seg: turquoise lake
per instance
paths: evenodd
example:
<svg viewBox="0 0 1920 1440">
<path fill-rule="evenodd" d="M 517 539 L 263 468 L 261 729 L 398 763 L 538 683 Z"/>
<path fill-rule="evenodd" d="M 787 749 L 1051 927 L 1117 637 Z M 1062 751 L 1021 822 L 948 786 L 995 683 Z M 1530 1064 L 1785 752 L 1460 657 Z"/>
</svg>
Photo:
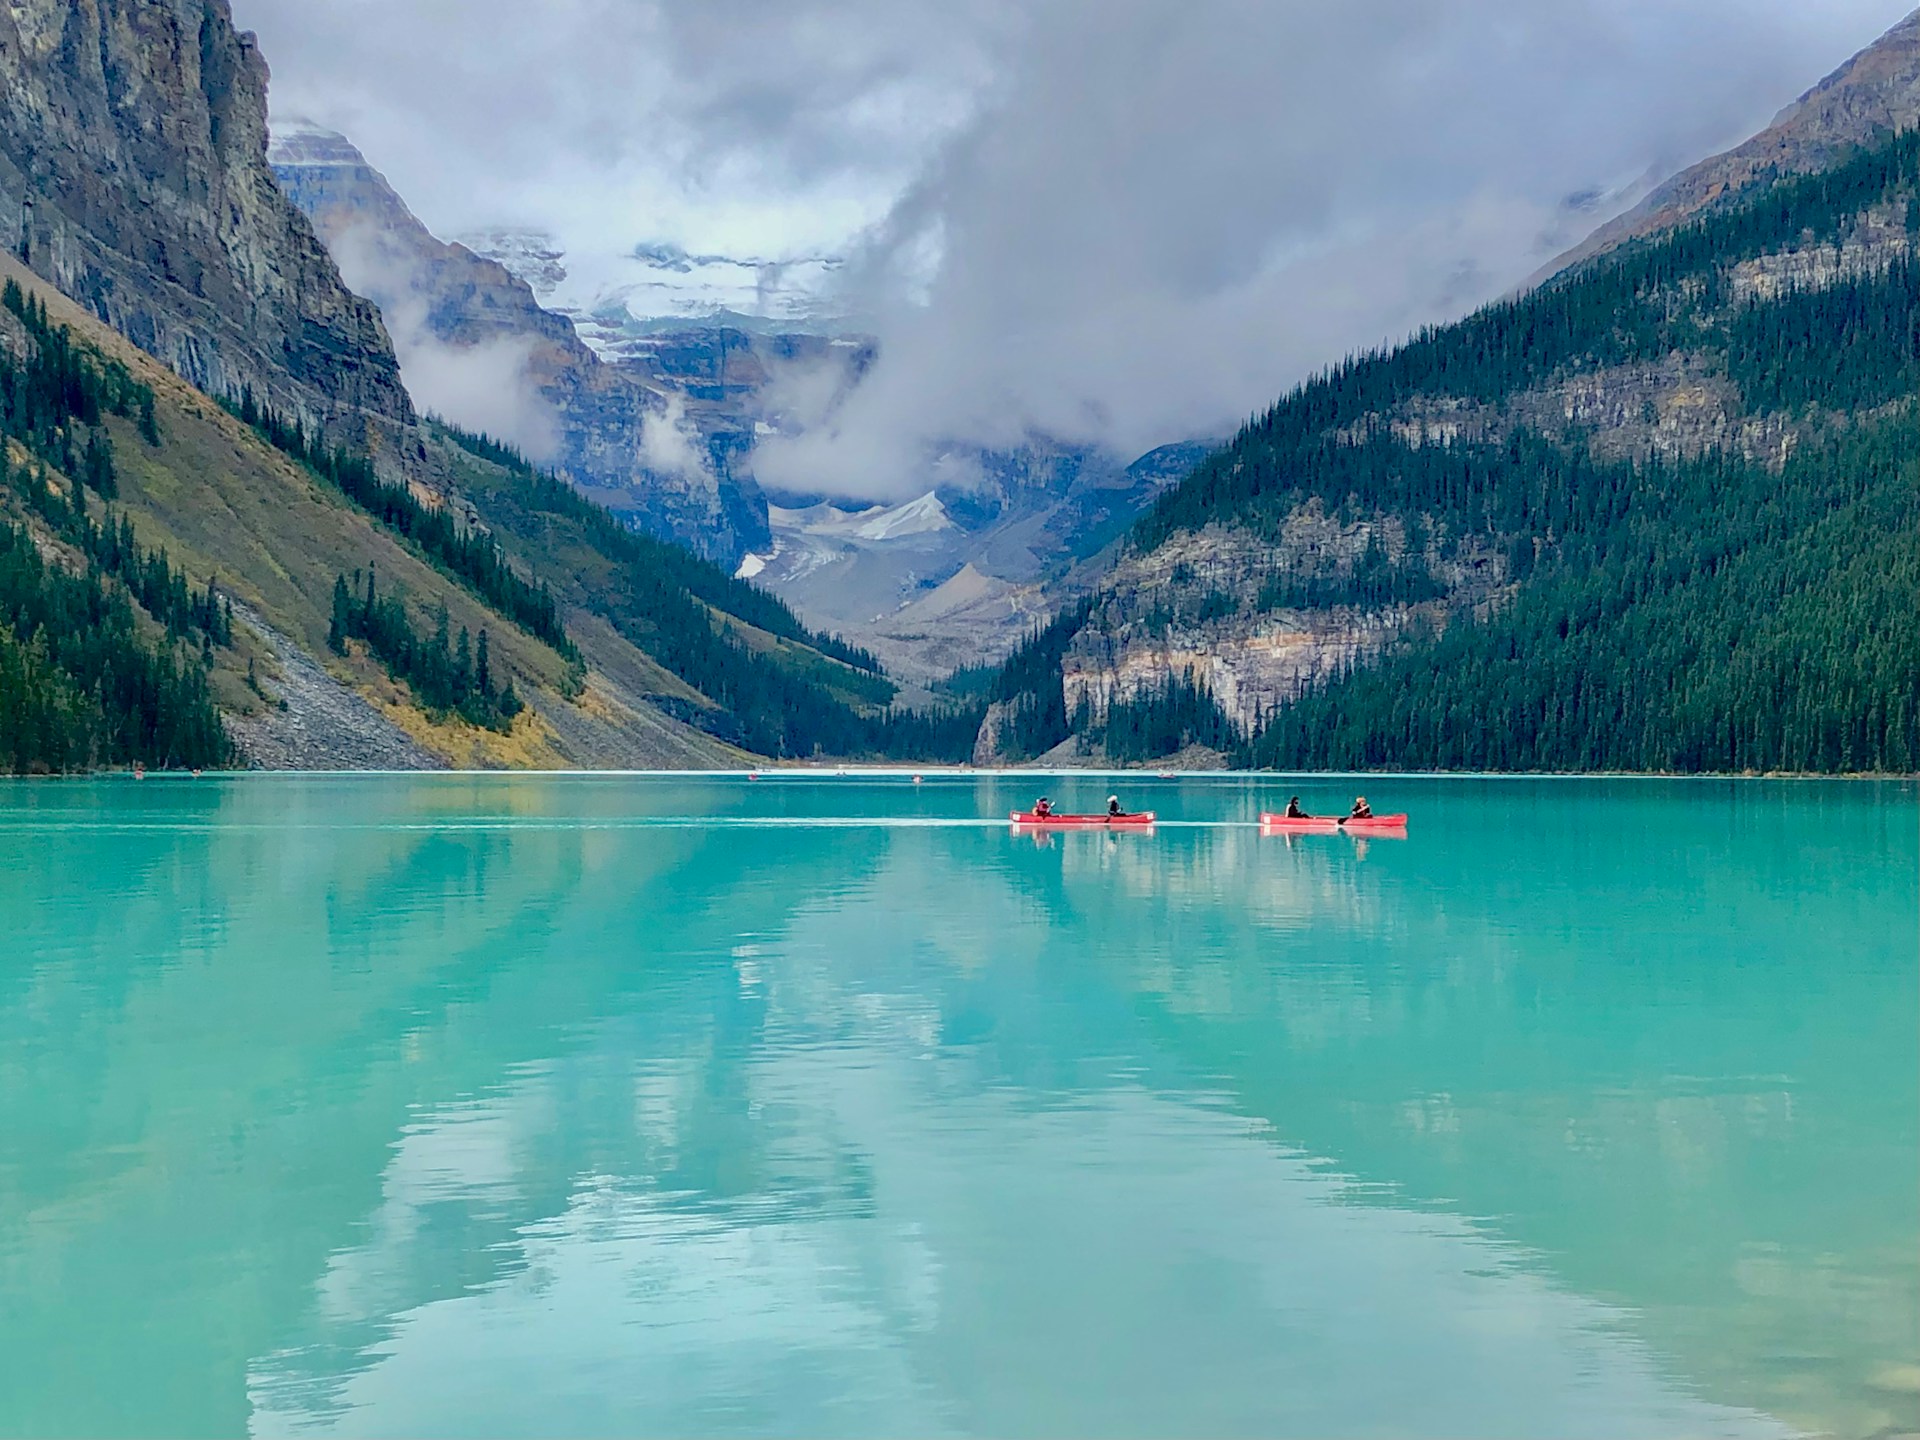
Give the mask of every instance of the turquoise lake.
<svg viewBox="0 0 1920 1440">
<path fill-rule="evenodd" d="M 1148 833 L 1011 834 L 1004 817 L 1046 787 L 1065 809 L 1100 809 L 1113 779 L 875 776 L 252 776 L 0 784 L 0 1435 L 1772 1436 L 1920 1431 L 1920 789 L 1910 783 L 1125 777 L 1121 798 L 1166 820 Z M 1293 793 L 1332 810 L 1359 789 L 1414 818 L 1405 838 L 1265 837 L 1249 822 Z"/>
</svg>

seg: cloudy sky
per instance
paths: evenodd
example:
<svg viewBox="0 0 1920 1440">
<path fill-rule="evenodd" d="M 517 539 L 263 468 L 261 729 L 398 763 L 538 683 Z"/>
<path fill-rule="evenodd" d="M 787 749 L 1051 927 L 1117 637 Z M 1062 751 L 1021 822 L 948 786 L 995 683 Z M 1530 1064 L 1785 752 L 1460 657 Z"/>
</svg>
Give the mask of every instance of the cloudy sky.
<svg viewBox="0 0 1920 1440">
<path fill-rule="evenodd" d="M 1909 11 L 1905 0 L 878 0 L 232 0 L 238 23 L 257 30 L 274 73 L 273 108 L 345 130 L 438 234 L 504 223 L 544 226 L 586 263 L 649 243 L 774 258 L 831 251 L 849 256 L 842 304 L 880 334 L 884 356 L 870 382 L 808 441 L 762 457 L 770 478 L 810 488 L 909 493 L 929 441 L 1013 442 L 1029 430 L 1136 451 L 1165 440 L 1224 431 L 1322 363 L 1502 293 L 1654 179 L 1738 140 Z"/>
</svg>

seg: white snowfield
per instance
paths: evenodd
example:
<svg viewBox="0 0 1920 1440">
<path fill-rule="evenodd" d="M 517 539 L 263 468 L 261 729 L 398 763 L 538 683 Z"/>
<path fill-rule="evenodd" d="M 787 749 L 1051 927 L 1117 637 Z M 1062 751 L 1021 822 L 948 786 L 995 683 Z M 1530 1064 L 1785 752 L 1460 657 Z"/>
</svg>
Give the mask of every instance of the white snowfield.
<svg viewBox="0 0 1920 1440">
<path fill-rule="evenodd" d="M 534 288 L 542 304 L 571 320 L 582 340 L 606 360 L 624 359 L 629 347 L 665 322 L 682 321 L 691 324 L 721 320 L 746 326 L 830 331 L 839 325 L 823 301 L 839 257 L 807 256 L 785 259 L 686 254 L 671 247 L 641 246 L 628 253 L 570 254 L 557 237 L 539 230 L 498 228 L 471 232 L 458 238 L 476 253 L 495 260 Z"/>
<path fill-rule="evenodd" d="M 934 491 L 895 506 L 875 505 L 853 512 L 828 503 L 800 509 L 769 506 L 769 524 L 776 533 L 784 532 L 842 539 L 881 542 L 957 528 Z"/>
</svg>

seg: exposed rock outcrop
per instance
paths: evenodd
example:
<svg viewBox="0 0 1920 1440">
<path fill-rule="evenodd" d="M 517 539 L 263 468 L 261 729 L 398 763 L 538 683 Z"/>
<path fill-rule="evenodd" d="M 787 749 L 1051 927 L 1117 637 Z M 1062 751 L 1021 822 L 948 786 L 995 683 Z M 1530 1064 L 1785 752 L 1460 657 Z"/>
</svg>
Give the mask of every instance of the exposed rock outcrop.
<svg viewBox="0 0 1920 1440">
<path fill-rule="evenodd" d="M 267 67 L 249 34 L 235 32 L 226 0 L 17 0 L 0 10 L 0 243 L 119 331 L 205 391 L 228 395 L 246 386 L 312 421 L 398 431 L 414 414 L 376 309 L 349 291 L 304 217 L 283 198 L 265 161 Z"/>
<path fill-rule="evenodd" d="M 1311 501 L 1292 514 L 1278 537 L 1259 536 L 1241 528 L 1216 525 L 1180 535 L 1152 552 L 1128 555 L 1101 585 L 1095 609 L 1063 657 L 1062 676 L 1068 713 L 1084 712 L 1097 726 L 1113 702 L 1132 700 L 1174 677 L 1190 677 L 1208 690 L 1230 720 L 1250 734 L 1264 715 L 1344 671 L 1366 663 L 1415 625 L 1441 629 L 1455 612 L 1494 602 L 1506 583 L 1505 561 L 1476 536 L 1424 536 L 1416 557 L 1407 523 L 1395 516 L 1344 519 Z M 1305 607 L 1274 600 L 1275 581 L 1348 576 L 1371 548 L 1396 561 L 1418 558 L 1438 583 L 1433 597 L 1413 603 Z"/>
<path fill-rule="evenodd" d="M 1479 404 L 1454 397 L 1424 397 L 1397 407 L 1385 418 L 1389 433 L 1408 447 L 1498 442 L 1523 429 L 1567 439 L 1579 431 L 1596 460 L 1675 461 L 1721 450 L 1778 468 L 1792 452 L 1797 431 L 1785 416 L 1746 414 L 1738 391 L 1718 364 L 1688 352 L 1674 352 L 1656 361 L 1587 371 L 1515 395 L 1498 405 Z"/>
</svg>

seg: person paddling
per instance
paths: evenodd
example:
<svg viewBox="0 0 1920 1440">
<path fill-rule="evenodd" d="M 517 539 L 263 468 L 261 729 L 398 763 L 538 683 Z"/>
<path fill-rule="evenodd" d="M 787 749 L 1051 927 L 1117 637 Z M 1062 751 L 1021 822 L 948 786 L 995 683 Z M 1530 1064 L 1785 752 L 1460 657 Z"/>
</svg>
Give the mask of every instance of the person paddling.
<svg viewBox="0 0 1920 1440">
<path fill-rule="evenodd" d="M 1364 796 L 1359 796 L 1354 802 L 1351 812 L 1346 819 L 1351 820 L 1369 820 L 1375 818 L 1368 802 Z"/>
<path fill-rule="evenodd" d="M 1302 809 L 1298 795 L 1289 799 L 1283 818 L 1291 820 L 1301 820 L 1314 818 Z"/>
<path fill-rule="evenodd" d="M 1054 815 L 1050 799 L 1046 797 L 1040 797 L 1034 804 L 1033 814 L 1039 818 L 1048 818 Z"/>
<path fill-rule="evenodd" d="M 1117 796 L 1110 795 L 1107 800 L 1107 815 L 1110 820 L 1123 817 L 1128 813 L 1122 809 Z"/>
</svg>

